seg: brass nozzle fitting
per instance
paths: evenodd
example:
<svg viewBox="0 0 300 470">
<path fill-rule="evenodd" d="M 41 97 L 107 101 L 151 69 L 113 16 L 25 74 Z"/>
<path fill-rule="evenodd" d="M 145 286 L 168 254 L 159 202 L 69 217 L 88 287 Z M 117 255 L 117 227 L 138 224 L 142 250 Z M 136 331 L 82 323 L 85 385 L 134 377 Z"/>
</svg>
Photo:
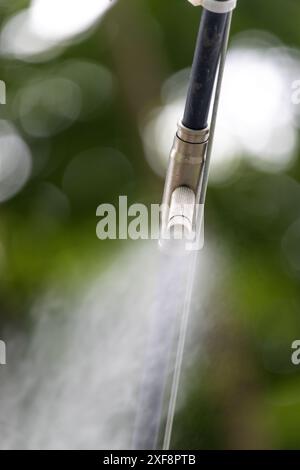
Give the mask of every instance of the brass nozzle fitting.
<svg viewBox="0 0 300 470">
<path fill-rule="evenodd" d="M 172 219 L 178 222 L 182 220 L 184 226 L 188 221 L 194 226 L 196 213 L 195 212 L 200 185 L 203 166 L 205 159 L 206 152 L 209 135 L 209 129 L 196 130 L 188 129 L 180 122 L 174 140 L 173 146 L 171 150 L 164 191 L 162 213 L 161 221 L 162 225 L 161 229 L 163 237 L 168 232 L 172 226 Z M 186 188 L 187 190 L 181 190 L 181 203 L 176 205 L 174 202 L 178 197 L 178 188 Z M 178 209 L 178 214 L 175 213 Z M 182 208 L 186 206 L 185 210 Z"/>
</svg>

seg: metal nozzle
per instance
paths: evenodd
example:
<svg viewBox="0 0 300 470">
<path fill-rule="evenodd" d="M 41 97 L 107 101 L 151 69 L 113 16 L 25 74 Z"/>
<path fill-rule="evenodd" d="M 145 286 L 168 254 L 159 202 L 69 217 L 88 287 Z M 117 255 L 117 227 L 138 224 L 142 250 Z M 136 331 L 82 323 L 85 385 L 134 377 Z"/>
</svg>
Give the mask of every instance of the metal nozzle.
<svg viewBox="0 0 300 470">
<path fill-rule="evenodd" d="M 182 123 L 178 123 L 178 128 L 170 155 L 163 198 L 162 215 L 162 237 L 174 230 L 176 225 L 178 231 L 180 224 L 182 229 L 192 232 L 194 228 L 196 199 L 199 192 L 202 170 L 205 159 L 206 150 L 209 136 L 209 129 L 196 130 L 188 129 Z"/>
<path fill-rule="evenodd" d="M 173 239 L 188 238 L 193 231 L 193 226 L 195 206 L 195 195 L 193 191 L 187 187 L 183 186 L 180 186 L 173 191 L 169 213 L 168 220 L 168 224 L 167 229 Z"/>
</svg>

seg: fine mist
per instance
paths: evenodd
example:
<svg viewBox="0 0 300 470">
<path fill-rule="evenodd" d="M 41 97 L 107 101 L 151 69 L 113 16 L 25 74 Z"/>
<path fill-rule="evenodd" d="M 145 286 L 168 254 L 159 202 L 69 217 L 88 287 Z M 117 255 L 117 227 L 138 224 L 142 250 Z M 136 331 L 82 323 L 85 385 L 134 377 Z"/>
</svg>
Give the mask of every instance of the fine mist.
<svg viewBox="0 0 300 470">
<path fill-rule="evenodd" d="M 105 273 L 100 274 L 90 285 L 85 285 L 73 296 L 58 296 L 53 289 L 32 307 L 33 328 L 30 334 L 21 338 L 12 336 L 8 339 L 7 365 L 0 370 L 0 449 L 125 449 L 131 447 L 138 410 L 143 405 L 139 402 L 141 395 L 140 391 L 143 374 L 148 373 L 146 380 L 149 387 L 155 387 L 160 362 L 154 357 L 162 357 L 162 352 L 167 352 L 172 363 L 172 355 L 165 348 L 171 342 L 167 335 L 173 335 L 179 322 L 185 288 L 188 262 L 160 254 L 155 245 L 137 245 L 119 256 Z M 196 295 L 198 315 L 191 315 L 191 322 L 204 322 L 200 307 L 209 295 L 209 288 L 205 295 Z M 208 254 L 201 253 L 201 261 L 198 275 L 202 279 L 201 271 L 207 270 Z M 150 361 L 156 367 L 147 367 L 146 361 Z M 200 283 L 204 288 L 204 279 Z"/>
</svg>

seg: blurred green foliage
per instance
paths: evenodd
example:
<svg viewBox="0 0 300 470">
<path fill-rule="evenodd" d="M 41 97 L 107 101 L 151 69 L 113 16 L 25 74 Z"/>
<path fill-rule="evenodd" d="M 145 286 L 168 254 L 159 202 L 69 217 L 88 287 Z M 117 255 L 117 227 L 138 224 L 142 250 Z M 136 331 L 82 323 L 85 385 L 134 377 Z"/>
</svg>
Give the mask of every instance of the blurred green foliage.
<svg viewBox="0 0 300 470">
<path fill-rule="evenodd" d="M 140 123 L 145 113 L 161 103 L 160 91 L 164 80 L 177 71 L 190 66 L 199 22 L 198 14 L 184 0 L 121 0 L 107 14 L 98 26 L 45 61 L 29 62 L 1 57 L 0 78 L 7 83 L 7 105 L 0 108 L 1 118 L 12 122 L 30 149 L 33 160 L 32 175 L 25 187 L 12 198 L 2 203 L 0 209 L 1 275 L 0 292 L 0 314 L 3 323 L 11 318 L 21 318 L 32 298 L 50 282 L 79 282 L 81 273 L 105 265 L 109 256 L 121 247 L 117 242 L 99 242 L 96 237 L 96 206 L 102 202 L 116 201 L 119 194 L 127 194 L 131 200 L 159 202 L 164 182 L 154 174 L 146 162 L 140 134 Z M 298 158 L 288 173 L 273 175 L 253 170 L 244 163 L 236 177 L 226 185 L 210 188 L 207 206 L 207 230 L 219 235 L 230 255 L 230 267 L 219 305 L 220 326 L 208 339 L 211 362 L 204 370 L 193 368 L 189 400 L 177 416 L 174 446 L 178 448 L 268 447 L 287 448 L 299 447 L 298 424 L 300 417 L 300 382 L 298 369 L 290 364 L 290 344 L 300 333 L 300 271 L 291 270 L 282 252 L 283 237 L 290 225 L 300 217 L 300 192 L 296 184 L 300 174 L 300 164 Z M 261 29 L 272 33 L 288 46 L 300 48 L 300 3 L 296 0 L 276 1 L 270 0 L 245 2 L 241 1 L 234 17 L 232 34 L 249 29 Z M 41 99 L 21 118 L 20 90 L 58 77 L 81 84 L 84 90 L 84 103 L 89 103 L 86 112 L 69 121 L 64 108 L 58 115 Z M 1 2 L 1 24 L 5 23 L 10 15 L 27 6 L 29 2 L 7 0 Z M 54 132 L 44 135 L 33 135 L 41 122 Z M 80 72 L 82 63 L 92 66 L 84 84 Z M 271 201 L 273 205 L 272 217 L 266 217 L 263 206 Z M 299 259 L 300 244 L 295 241 L 293 257 Z M 55 128 L 58 118 L 63 123 L 61 130 Z M 98 90 L 93 79 L 93 73 L 97 73 Z M 107 148 L 113 157 L 107 158 Z"/>
</svg>

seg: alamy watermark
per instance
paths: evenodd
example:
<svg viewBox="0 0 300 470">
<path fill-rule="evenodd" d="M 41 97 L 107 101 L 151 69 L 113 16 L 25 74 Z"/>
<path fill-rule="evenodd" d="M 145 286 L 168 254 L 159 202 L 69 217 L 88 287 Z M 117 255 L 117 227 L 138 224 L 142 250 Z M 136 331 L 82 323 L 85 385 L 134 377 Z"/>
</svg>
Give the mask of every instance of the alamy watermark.
<svg viewBox="0 0 300 470">
<path fill-rule="evenodd" d="M 6 365 L 6 343 L 2 340 L 0 340 L 0 366 L 2 365 Z"/>
<path fill-rule="evenodd" d="M 183 205 L 179 205 L 174 217 L 169 216 L 170 211 L 169 206 L 162 204 L 151 204 L 150 207 L 140 203 L 128 205 L 127 196 L 119 196 L 118 206 L 106 203 L 100 204 L 96 210 L 96 214 L 100 219 L 97 224 L 96 231 L 97 237 L 101 240 L 124 240 L 128 239 L 135 240 L 160 240 L 160 242 L 177 241 L 183 241 L 185 250 L 190 251 L 197 251 L 203 248 L 204 242 L 203 216 L 204 204 Z M 161 223 L 165 216 L 166 222 Z M 186 214 L 193 214 L 193 216 L 186 216 Z"/>
<path fill-rule="evenodd" d="M 293 351 L 291 355 L 291 361 L 293 365 L 299 365 L 300 363 L 300 340 L 294 340 L 291 346 L 292 351 Z"/>
<path fill-rule="evenodd" d="M 0 104 L 6 104 L 6 85 L 4 81 L 2 80 L 0 80 Z"/>
</svg>

